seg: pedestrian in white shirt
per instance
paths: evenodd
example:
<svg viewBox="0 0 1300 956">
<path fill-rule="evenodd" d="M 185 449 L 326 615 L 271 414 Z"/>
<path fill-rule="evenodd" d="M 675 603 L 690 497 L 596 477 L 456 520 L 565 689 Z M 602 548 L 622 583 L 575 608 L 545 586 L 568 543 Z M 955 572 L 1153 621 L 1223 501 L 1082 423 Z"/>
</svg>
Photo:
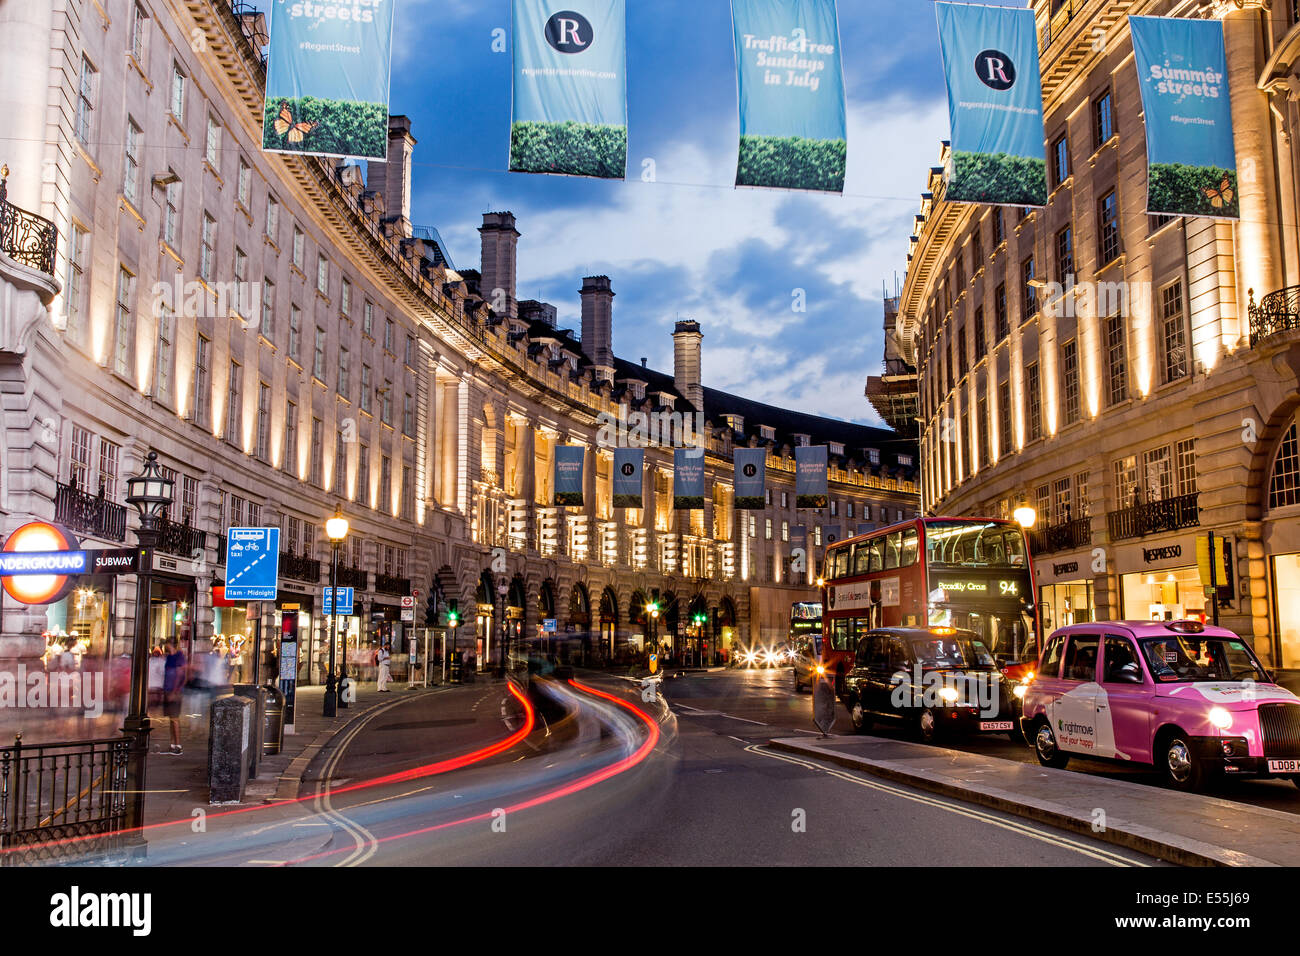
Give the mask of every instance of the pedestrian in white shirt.
<svg viewBox="0 0 1300 956">
<path fill-rule="evenodd" d="M 388 685 L 392 679 L 390 664 L 390 654 L 386 644 L 380 647 L 377 655 L 378 673 L 378 692 L 388 692 Z"/>
</svg>

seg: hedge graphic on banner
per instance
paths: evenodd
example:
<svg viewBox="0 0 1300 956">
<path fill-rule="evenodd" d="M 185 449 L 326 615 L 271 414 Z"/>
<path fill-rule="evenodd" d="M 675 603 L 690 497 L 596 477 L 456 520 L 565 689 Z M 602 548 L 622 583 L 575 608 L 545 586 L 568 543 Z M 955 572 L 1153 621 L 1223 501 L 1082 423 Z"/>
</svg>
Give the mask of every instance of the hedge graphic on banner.
<svg viewBox="0 0 1300 956">
<path fill-rule="evenodd" d="M 583 494 L 583 469 L 586 450 L 584 446 L 560 445 L 555 448 L 554 468 L 555 472 L 554 497 L 554 504 L 558 506 L 580 506 L 584 505 Z"/>
<path fill-rule="evenodd" d="M 953 3 L 935 3 L 949 99 L 951 148 L 944 199 L 953 202 L 1045 207 L 1047 201 L 1046 158 L 1038 52 L 1034 13 L 1028 8 L 993 7 Z"/>
<path fill-rule="evenodd" d="M 612 487 L 613 507 L 622 508 L 643 508 L 643 483 L 644 449 L 638 448 L 615 448 L 614 453 Z"/>
<path fill-rule="evenodd" d="M 263 151 L 358 157 L 386 161 L 394 0 L 362 0 L 352 3 L 322 5 L 301 0 L 273 0 L 270 7 L 270 46 L 264 107 Z"/>
<path fill-rule="evenodd" d="M 674 510 L 692 510 L 704 508 L 705 483 L 705 457 L 701 448 L 680 448 L 674 450 Z"/>
<path fill-rule="evenodd" d="M 733 452 L 735 497 L 733 506 L 738 510 L 761 510 L 766 507 L 765 490 L 766 448 L 735 448 Z"/>
<path fill-rule="evenodd" d="M 1144 113 L 1148 159 L 1148 213 L 1233 218 L 1239 217 L 1237 172 L 1222 23 L 1218 20 L 1130 16 L 1129 20 Z"/>
<path fill-rule="evenodd" d="M 521 172 L 544 173 L 620 179 L 625 175 L 627 145 L 625 15 L 624 0 L 513 0 L 513 108 L 509 170 Z"/>
<path fill-rule="evenodd" d="M 732 10 L 739 93 L 740 135 L 736 185 L 843 192 L 847 151 L 845 98 L 835 0 L 733 0 Z"/>
<path fill-rule="evenodd" d="M 796 507 L 812 509 L 826 508 L 828 500 L 828 449 L 826 445 L 796 447 Z"/>
</svg>

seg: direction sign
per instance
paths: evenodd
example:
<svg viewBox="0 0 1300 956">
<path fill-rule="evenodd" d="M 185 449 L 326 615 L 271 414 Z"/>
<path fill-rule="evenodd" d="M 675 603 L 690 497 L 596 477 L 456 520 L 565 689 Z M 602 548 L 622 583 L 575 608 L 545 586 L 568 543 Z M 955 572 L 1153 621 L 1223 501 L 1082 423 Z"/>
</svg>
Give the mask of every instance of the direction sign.
<svg viewBox="0 0 1300 956">
<path fill-rule="evenodd" d="M 415 613 L 414 608 L 402 608 L 400 611 L 400 620 L 403 622 L 414 622 L 414 615 Z"/>
<path fill-rule="evenodd" d="M 552 618 L 553 619 L 544 619 L 542 623 L 542 631 L 548 633 L 555 633 L 557 630 L 557 620 Z"/>
<path fill-rule="evenodd" d="M 280 529 L 276 528 L 229 528 L 227 532 L 227 545 L 225 595 L 227 600 L 276 600 L 277 592 Z"/>
<path fill-rule="evenodd" d="M 337 587 L 339 606 L 337 612 L 333 610 L 333 589 L 327 587 L 324 590 L 323 609 L 322 613 L 326 615 L 336 614 L 349 616 L 353 614 L 354 596 L 354 587 Z"/>
</svg>

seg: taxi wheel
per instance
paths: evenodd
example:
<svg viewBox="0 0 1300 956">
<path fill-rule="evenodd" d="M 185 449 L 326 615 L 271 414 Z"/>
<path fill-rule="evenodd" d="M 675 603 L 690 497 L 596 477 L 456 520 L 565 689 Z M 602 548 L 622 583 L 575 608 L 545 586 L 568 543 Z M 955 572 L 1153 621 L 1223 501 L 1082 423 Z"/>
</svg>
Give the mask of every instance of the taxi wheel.
<svg viewBox="0 0 1300 956">
<path fill-rule="evenodd" d="M 1174 731 L 1165 736 L 1162 744 L 1157 751 L 1159 763 L 1167 784 L 1174 789 L 1185 791 L 1199 791 L 1205 789 L 1213 775 L 1211 769 L 1203 759 L 1196 754 L 1187 736 L 1180 731 Z"/>
<path fill-rule="evenodd" d="M 850 698 L 847 702 L 851 725 L 855 733 L 863 734 L 870 730 L 871 724 L 871 718 L 864 709 L 859 699 L 855 696 Z"/>
<path fill-rule="evenodd" d="M 932 708 L 924 707 L 917 716 L 917 726 L 920 737 L 925 743 L 935 743 L 941 735 L 938 715 Z"/>
<path fill-rule="evenodd" d="M 1036 755 L 1041 765 L 1052 768 L 1061 769 L 1067 765 L 1069 758 L 1067 754 L 1060 750 L 1050 725 L 1045 721 L 1040 721 L 1035 729 L 1033 742 Z"/>
</svg>

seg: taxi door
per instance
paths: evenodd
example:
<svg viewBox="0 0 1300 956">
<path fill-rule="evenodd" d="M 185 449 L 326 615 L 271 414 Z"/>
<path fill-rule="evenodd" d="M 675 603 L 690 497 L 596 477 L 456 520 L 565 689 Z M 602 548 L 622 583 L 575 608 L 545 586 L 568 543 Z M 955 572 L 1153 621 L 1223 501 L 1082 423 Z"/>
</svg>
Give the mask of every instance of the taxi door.
<svg viewBox="0 0 1300 956">
<path fill-rule="evenodd" d="M 1146 763 L 1152 760 L 1152 742 L 1150 732 L 1151 711 L 1154 688 L 1142 665 L 1131 637 L 1107 633 L 1104 644 L 1100 690 L 1096 701 L 1098 731 L 1104 737 L 1108 732 L 1113 757 Z"/>
<path fill-rule="evenodd" d="M 1098 756 L 1098 741 L 1096 703 L 1099 686 L 1097 681 L 1101 641 L 1100 634 L 1074 633 L 1068 637 L 1059 686 L 1061 691 L 1051 703 L 1049 716 L 1059 749 L 1070 753 L 1091 756 Z"/>
</svg>

